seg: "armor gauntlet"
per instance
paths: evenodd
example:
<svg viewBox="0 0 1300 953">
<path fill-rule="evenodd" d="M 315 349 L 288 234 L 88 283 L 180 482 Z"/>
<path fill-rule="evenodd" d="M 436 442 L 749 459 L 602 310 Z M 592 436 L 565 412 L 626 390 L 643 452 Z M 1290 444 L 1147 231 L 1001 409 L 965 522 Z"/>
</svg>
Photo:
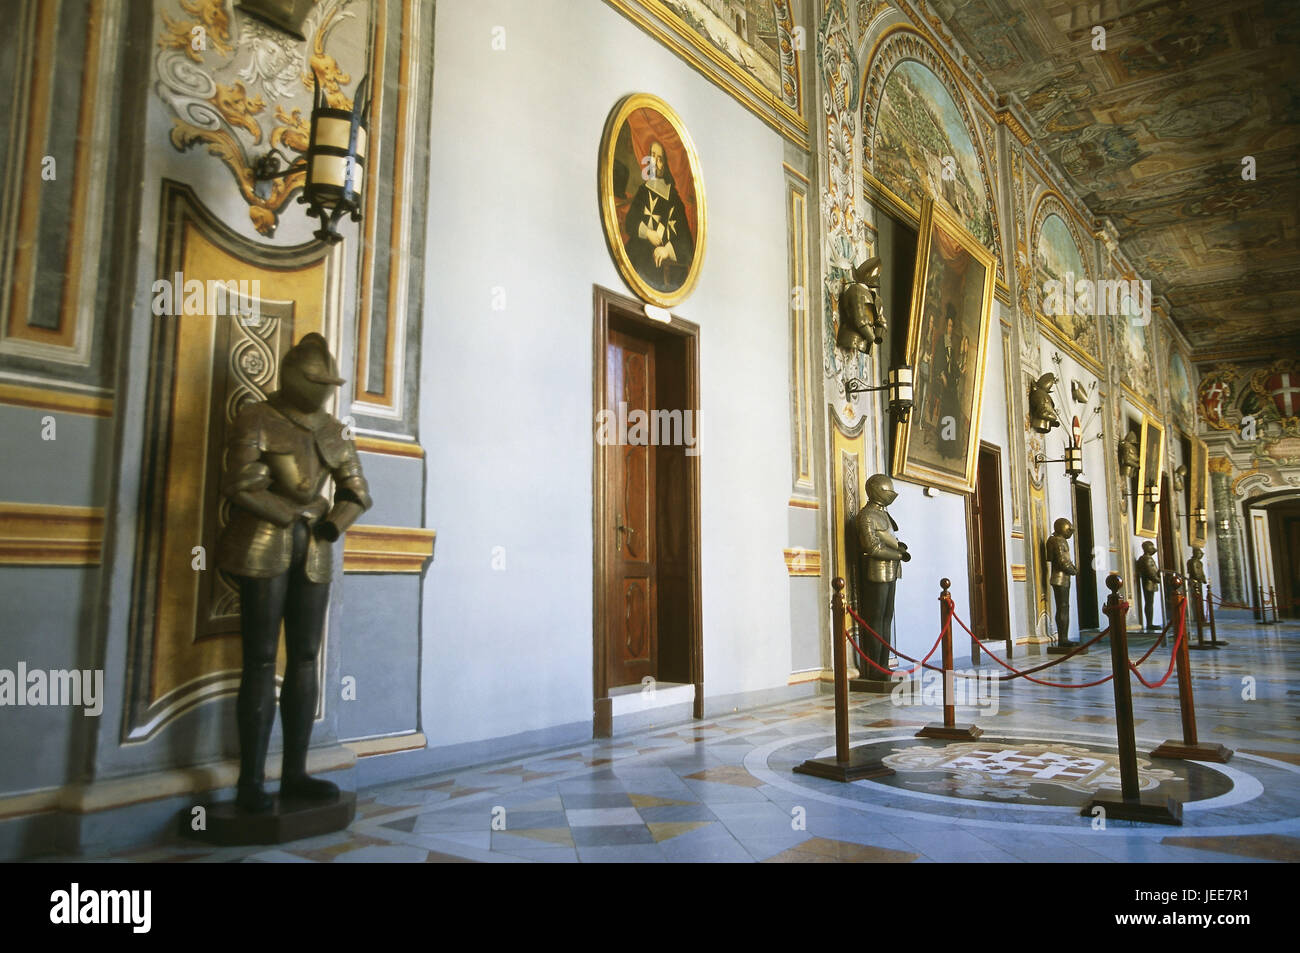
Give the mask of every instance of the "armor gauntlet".
<svg viewBox="0 0 1300 953">
<path fill-rule="evenodd" d="M 323 522 L 318 527 L 318 535 L 330 541 L 336 540 L 373 504 L 369 489 L 354 449 L 350 449 L 344 460 L 333 472 L 336 488 L 333 506 Z"/>
</svg>

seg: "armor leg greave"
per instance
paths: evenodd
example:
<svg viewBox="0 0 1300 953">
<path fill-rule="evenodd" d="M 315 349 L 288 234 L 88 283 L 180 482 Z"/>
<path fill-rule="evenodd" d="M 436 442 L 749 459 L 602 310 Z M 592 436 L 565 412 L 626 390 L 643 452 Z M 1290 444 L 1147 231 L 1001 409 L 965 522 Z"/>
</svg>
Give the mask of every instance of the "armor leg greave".
<svg viewBox="0 0 1300 953">
<path fill-rule="evenodd" d="M 328 799 L 337 796 L 338 790 L 332 782 L 309 778 L 305 767 L 318 697 L 317 664 L 323 627 L 328 606 L 329 583 L 312 583 L 295 569 L 286 606 L 285 628 L 288 659 L 280 703 L 284 740 L 281 789 L 282 794 L 316 800 Z"/>
<path fill-rule="evenodd" d="M 240 577 L 242 650 L 243 654 L 241 683 L 237 703 L 237 721 L 240 744 L 240 776 L 238 784 L 238 803 L 243 808 L 254 812 L 269 810 L 272 800 L 264 793 L 265 764 L 275 712 L 275 661 L 280 620 L 286 592 L 287 574 L 269 579 Z"/>
</svg>

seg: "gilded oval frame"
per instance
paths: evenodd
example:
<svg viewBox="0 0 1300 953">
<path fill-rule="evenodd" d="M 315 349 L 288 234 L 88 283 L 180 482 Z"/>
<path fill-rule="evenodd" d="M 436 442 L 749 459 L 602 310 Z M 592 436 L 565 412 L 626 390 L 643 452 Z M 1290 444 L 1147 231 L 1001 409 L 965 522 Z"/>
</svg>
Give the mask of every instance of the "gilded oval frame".
<svg viewBox="0 0 1300 953">
<path fill-rule="evenodd" d="M 667 103 L 652 94 L 634 93 L 619 100 L 607 119 L 601 141 L 598 165 L 598 191 L 602 222 L 607 244 L 618 271 L 630 289 L 644 301 L 665 308 L 675 306 L 689 296 L 698 280 L 707 246 L 707 205 L 699 158 L 694 143 L 680 118 Z M 624 241 L 614 184 L 615 157 L 620 134 L 632 113 L 642 109 L 650 109 L 664 118 L 680 141 L 692 182 L 696 219 L 692 258 L 685 277 L 679 285 L 670 289 L 657 288 L 646 279 L 634 264 Z M 629 169 L 629 182 L 635 181 L 630 177 L 640 171 L 640 166 L 635 170 Z"/>
</svg>

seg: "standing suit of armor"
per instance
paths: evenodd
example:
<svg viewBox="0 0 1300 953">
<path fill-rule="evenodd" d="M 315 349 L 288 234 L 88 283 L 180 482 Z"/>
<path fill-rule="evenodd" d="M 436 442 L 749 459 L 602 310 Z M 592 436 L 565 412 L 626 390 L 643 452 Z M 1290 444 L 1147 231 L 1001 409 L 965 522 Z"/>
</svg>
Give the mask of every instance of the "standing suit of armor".
<svg viewBox="0 0 1300 953">
<path fill-rule="evenodd" d="M 911 559 L 906 546 L 895 537 L 897 526 L 885 508 L 898 497 L 891 480 L 886 474 L 876 474 L 867 480 L 866 487 L 868 502 L 857 514 L 855 524 L 861 548 L 860 570 L 860 587 L 864 611 L 863 616 L 869 626 L 887 643 L 891 638 L 896 582 L 901 576 L 901 563 Z M 881 668 L 888 669 L 889 647 L 864 632 L 860 647 Z M 888 676 L 859 659 L 860 677 L 879 680 Z"/>
<path fill-rule="evenodd" d="M 1203 549 L 1199 547 L 1192 547 L 1192 556 L 1187 560 L 1188 597 L 1191 602 L 1194 614 L 1193 618 L 1198 624 L 1204 622 L 1203 615 L 1204 611 L 1202 586 L 1207 582 L 1203 564 Z"/>
<path fill-rule="evenodd" d="M 243 660 L 237 712 L 240 746 L 239 809 L 260 814 L 273 805 L 263 786 L 266 755 L 275 714 L 275 666 L 281 621 L 285 629 L 287 660 L 280 700 L 284 745 L 280 793 L 283 798 L 327 800 L 338 796 L 337 786 L 306 774 L 306 758 L 318 694 L 316 671 L 332 572 L 331 545 L 372 503 L 353 440 L 344 436 L 344 425 L 322 408 L 335 386 L 342 383 L 324 338 L 315 333 L 307 335 L 283 358 L 280 389 L 264 401 L 244 405 L 229 432 L 222 493 L 232 501 L 231 518 L 218 544 L 218 566 L 235 577 L 239 585 Z M 320 493 L 329 479 L 334 481 L 333 505 Z"/>
<path fill-rule="evenodd" d="M 1049 537 L 1046 547 L 1046 555 L 1050 568 L 1049 582 L 1053 591 L 1056 608 L 1055 620 L 1057 625 L 1059 646 L 1075 645 L 1068 639 L 1069 629 L 1069 602 L 1070 578 L 1077 575 L 1077 568 L 1072 560 L 1068 540 L 1074 535 L 1071 521 L 1065 518 L 1055 520 L 1053 534 Z"/>
<path fill-rule="evenodd" d="M 1146 540 L 1142 545 L 1144 555 L 1138 559 L 1138 572 L 1142 583 L 1144 615 L 1147 630 L 1156 630 L 1153 613 L 1155 593 L 1160 589 L 1160 571 L 1154 555 L 1156 548 L 1154 543 Z"/>
</svg>

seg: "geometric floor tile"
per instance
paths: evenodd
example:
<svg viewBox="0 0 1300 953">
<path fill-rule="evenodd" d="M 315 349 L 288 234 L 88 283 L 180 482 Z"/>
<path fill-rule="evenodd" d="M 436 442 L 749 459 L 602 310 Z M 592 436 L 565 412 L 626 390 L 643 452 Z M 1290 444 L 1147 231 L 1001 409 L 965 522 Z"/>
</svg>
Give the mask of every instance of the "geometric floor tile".
<svg viewBox="0 0 1300 953">
<path fill-rule="evenodd" d="M 903 863 L 915 861 L 920 854 L 823 838 L 813 838 L 766 859 L 765 863 Z"/>
</svg>

